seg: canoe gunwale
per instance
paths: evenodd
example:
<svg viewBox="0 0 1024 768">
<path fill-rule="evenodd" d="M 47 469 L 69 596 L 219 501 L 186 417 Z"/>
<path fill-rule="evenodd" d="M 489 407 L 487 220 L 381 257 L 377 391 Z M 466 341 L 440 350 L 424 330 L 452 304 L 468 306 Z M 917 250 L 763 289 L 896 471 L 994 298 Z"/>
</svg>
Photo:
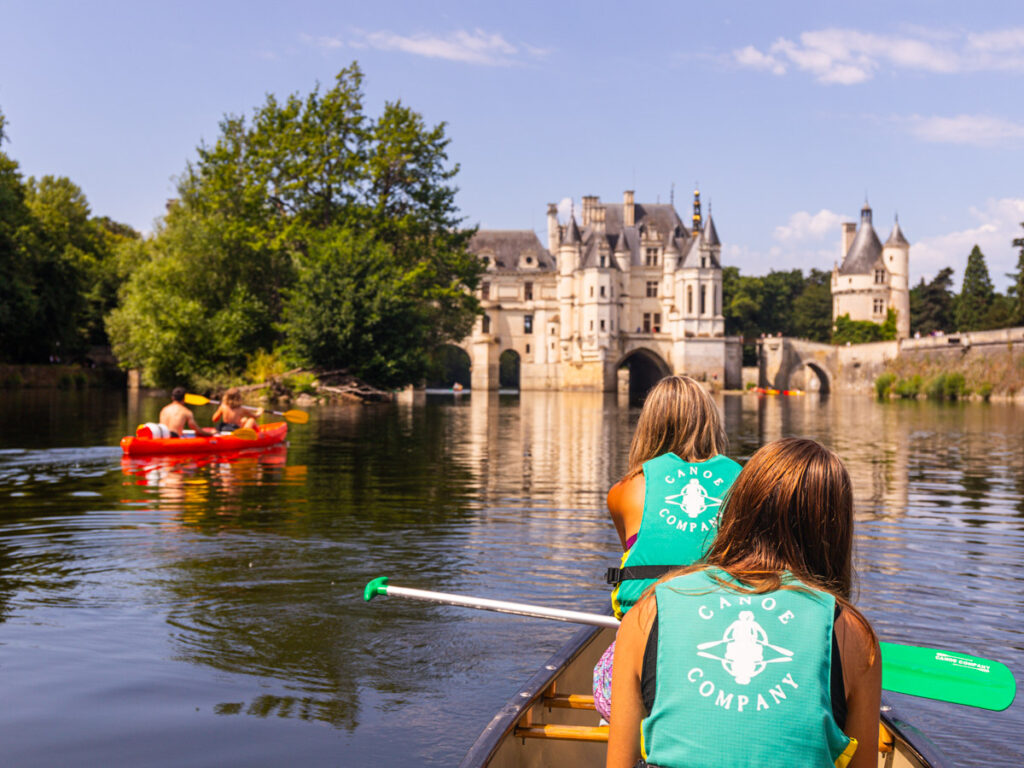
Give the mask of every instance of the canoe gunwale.
<svg viewBox="0 0 1024 768">
<path fill-rule="evenodd" d="M 517 692 L 495 715 L 476 739 L 460 763 L 458 768 L 482 768 L 488 765 L 505 739 L 511 737 L 516 726 L 527 712 L 534 706 L 552 684 L 603 628 L 594 626 L 585 626 L 571 636 L 567 641 Z M 951 768 L 951 763 L 923 733 L 900 716 L 896 707 L 883 695 L 880 719 L 896 740 L 924 765 L 934 768 Z"/>
<path fill-rule="evenodd" d="M 571 636 L 567 642 L 551 657 L 541 667 L 498 712 L 483 730 L 459 764 L 459 768 L 478 768 L 486 766 L 505 738 L 510 735 L 521 718 L 533 706 L 564 668 L 575 659 L 594 636 L 602 631 L 601 627 L 585 626 Z"/>
</svg>

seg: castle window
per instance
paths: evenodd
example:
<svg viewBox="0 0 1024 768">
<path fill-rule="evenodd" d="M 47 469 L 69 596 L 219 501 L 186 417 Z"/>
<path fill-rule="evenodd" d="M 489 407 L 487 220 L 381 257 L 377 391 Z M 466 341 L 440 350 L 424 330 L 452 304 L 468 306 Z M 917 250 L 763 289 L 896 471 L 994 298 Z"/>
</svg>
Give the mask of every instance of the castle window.
<svg viewBox="0 0 1024 768">
<path fill-rule="evenodd" d="M 526 354 L 529 354 L 531 352 L 531 348 L 530 344 L 526 344 L 525 346 L 525 350 Z"/>
<path fill-rule="evenodd" d="M 614 320 L 610 320 L 610 330 L 614 331 Z"/>
<path fill-rule="evenodd" d="M 651 313 L 643 313 L 643 320 L 642 333 L 651 333 Z"/>
<path fill-rule="evenodd" d="M 549 327 L 549 335 L 555 335 L 556 333 L 556 326 L 552 325 L 550 326 Z"/>
<path fill-rule="evenodd" d="M 702 255 L 701 258 L 701 268 L 706 268 L 707 265 L 706 260 L 706 256 Z"/>
<path fill-rule="evenodd" d="M 552 341 L 550 344 L 550 348 L 553 352 L 555 348 L 555 343 Z"/>
<path fill-rule="evenodd" d="M 532 334 L 533 330 L 533 314 L 527 314 L 523 316 L 524 330 L 524 334 Z"/>
<path fill-rule="evenodd" d="M 487 301 L 490 297 L 490 282 L 484 281 L 481 285 L 481 298 Z"/>
<path fill-rule="evenodd" d="M 876 269 L 874 272 L 874 282 L 877 284 L 885 284 L 886 271 L 883 269 Z"/>
<path fill-rule="evenodd" d="M 704 315 L 706 312 L 706 286 L 701 284 L 700 289 L 700 315 Z"/>
<path fill-rule="evenodd" d="M 594 326 L 593 320 L 590 320 L 589 323 L 589 330 L 593 332 Z"/>
<path fill-rule="evenodd" d="M 600 290 L 600 295 L 601 297 L 605 297 L 606 293 L 606 287 L 601 285 Z"/>
<path fill-rule="evenodd" d="M 593 297 L 594 295 L 594 287 L 592 286 L 590 286 L 589 293 L 590 297 Z"/>
<path fill-rule="evenodd" d="M 645 249 L 645 265 L 649 267 L 654 266 L 658 266 L 659 249 L 656 247 Z"/>
<path fill-rule="evenodd" d="M 533 301 L 533 283 L 528 281 L 524 283 L 524 297 L 526 301 Z"/>
<path fill-rule="evenodd" d="M 489 315 L 485 314 L 482 317 L 482 333 L 490 333 L 490 327 L 491 323 Z"/>
<path fill-rule="evenodd" d="M 605 331 L 606 321 L 602 319 L 601 321 L 600 319 L 600 329 L 602 332 Z"/>
<path fill-rule="evenodd" d="M 687 314 L 692 315 L 693 313 L 693 285 L 687 287 Z"/>
<path fill-rule="evenodd" d="M 532 265 L 533 261 L 532 257 L 527 256 L 524 262 L 528 265 Z"/>
<path fill-rule="evenodd" d="M 606 260 L 607 258 L 605 254 L 601 254 L 600 257 L 600 267 L 605 269 L 606 265 Z"/>
<path fill-rule="evenodd" d="M 875 315 L 879 315 L 884 314 L 885 310 L 885 303 L 883 299 L 877 298 L 873 300 L 873 311 Z"/>
<path fill-rule="evenodd" d="M 658 281 L 646 281 L 646 296 L 649 297 L 656 298 L 658 294 L 657 287 L 658 289 Z"/>
<path fill-rule="evenodd" d="M 654 322 L 653 331 L 658 334 L 661 330 L 661 313 L 654 313 Z"/>
</svg>

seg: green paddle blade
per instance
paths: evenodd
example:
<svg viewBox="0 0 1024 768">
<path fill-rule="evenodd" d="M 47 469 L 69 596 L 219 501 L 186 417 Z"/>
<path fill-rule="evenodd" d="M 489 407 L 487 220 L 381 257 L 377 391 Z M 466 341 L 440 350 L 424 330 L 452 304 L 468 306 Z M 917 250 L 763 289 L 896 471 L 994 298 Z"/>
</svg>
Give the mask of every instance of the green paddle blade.
<svg viewBox="0 0 1024 768">
<path fill-rule="evenodd" d="M 1007 709 L 1015 698 L 1016 686 L 1012 672 L 1001 662 L 942 650 L 881 642 L 882 666 L 882 686 L 884 690 L 998 711 Z"/>
</svg>

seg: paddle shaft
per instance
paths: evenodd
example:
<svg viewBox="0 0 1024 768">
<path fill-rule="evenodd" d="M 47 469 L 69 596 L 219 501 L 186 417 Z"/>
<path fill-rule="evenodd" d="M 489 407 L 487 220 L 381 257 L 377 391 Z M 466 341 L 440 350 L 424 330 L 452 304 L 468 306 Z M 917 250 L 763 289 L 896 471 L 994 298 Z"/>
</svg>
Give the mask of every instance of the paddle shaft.
<svg viewBox="0 0 1024 768">
<path fill-rule="evenodd" d="M 295 409 L 284 412 L 263 408 L 262 412 L 282 416 L 289 422 L 303 424 L 307 423 L 309 417 L 307 412 Z M 193 405 L 205 405 L 209 404 L 220 405 L 220 401 L 189 393 L 185 397 L 186 403 Z M 247 405 L 242 407 L 248 409 Z"/>
<path fill-rule="evenodd" d="M 882 642 L 882 686 L 884 690 L 998 711 L 1006 709 L 1015 698 L 1016 683 L 1009 669 L 999 662 L 949 651 Z M 393 586 L 388 584 L 388 577 L 380 577 L 369 582 L 364 589 L 364 600 L 369 601 L 378 594 L 511 614 L 612 628 L 619 627 L 619 621 L 612 616 L 544 607 L 528 604 Z"/>
</svg>

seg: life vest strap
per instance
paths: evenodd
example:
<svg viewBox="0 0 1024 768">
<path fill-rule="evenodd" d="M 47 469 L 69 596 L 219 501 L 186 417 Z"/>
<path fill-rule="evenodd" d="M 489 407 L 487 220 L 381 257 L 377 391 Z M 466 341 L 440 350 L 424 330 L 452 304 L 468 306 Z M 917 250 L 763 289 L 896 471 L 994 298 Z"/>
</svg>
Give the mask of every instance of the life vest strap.
<svg viewBox="0 0 1024 768">
<path fill-rule="evenodd" d="M 606 574 L 607 584 L 616 585 L 624 581 L 658 579 L 680 566 L 674 565 L 643 565 L 620 568 L 608 567 Z"/>
</svg>

